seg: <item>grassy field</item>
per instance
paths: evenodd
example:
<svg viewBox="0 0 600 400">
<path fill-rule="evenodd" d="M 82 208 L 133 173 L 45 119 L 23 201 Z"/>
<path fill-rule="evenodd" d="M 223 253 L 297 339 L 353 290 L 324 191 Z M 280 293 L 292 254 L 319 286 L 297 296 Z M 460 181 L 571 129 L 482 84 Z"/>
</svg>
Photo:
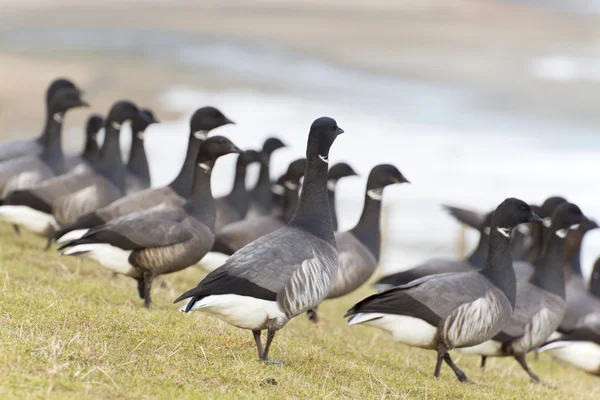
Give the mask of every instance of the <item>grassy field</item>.
<svg viewBox="0 0 600 400">
<path fill-rule="evenodd" d="M 554 361 L 543 355 L 538 362 L 531 360 L 532 368 L 555 389 L 532 384 L 514 360 L 489 359 L 486 371 L 478 369 L 478 359 L 457 357 L 458 364 L 476 384 L 460 384 L 445 365 L 440 380 L 432 377 L 436 354 L 394 343 L 384 333 L 365 327 L 347 327 L 341 316 L 348 307 L 368 293 L 366 288 L 346 298 L 324 304 L 321 308 L 322 326 L 314 327 L 302 316 L 292 321 L 275 338 L 271 356 L 284 362 L 284 366 L 271 366 L 258 363 L 251 333 L 228 326 L 216 319 L 199 313 L 181 314 L 171 302 L 177 295 L 196 284 L 205 275 L 197 266 L 166 278 L 170 289 L 156 288 L 153 293 L 154 307 L 150 310 L 142 309 L 133 280 L 121 276 L 111 280 L 108 272 L 91 261 L 57 256 L 57 251 L 41 252 L 44 241 L 28 234 L 18 237 L 4 224 L 0 229 L 0 398 L 167 398 L 401 398 L 520 399 L 533 398 L 600 399 L 600 380 Z"/>
</svg>

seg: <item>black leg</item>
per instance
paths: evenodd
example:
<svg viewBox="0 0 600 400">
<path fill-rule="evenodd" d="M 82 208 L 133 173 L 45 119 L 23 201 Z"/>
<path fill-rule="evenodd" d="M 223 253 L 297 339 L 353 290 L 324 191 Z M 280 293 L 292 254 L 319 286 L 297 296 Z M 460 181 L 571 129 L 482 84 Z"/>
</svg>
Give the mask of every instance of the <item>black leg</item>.
<svg viewBox="0 0 600 400">
<path fill-rule="evenodd" d="M 267 338 L 266 342 L 261 359 L 261 361 L 262 361 L 268 364 L 273 364 L 278 365 L 283 364 L 279 361 L 275 360 L 270 360 L 268 359 L 268 355 L 270 348 L 272 342 L 275 335 L 276 331 L 268 329 Z"/>
<path fill-rule="evenodd" d="M 20 236 L 20 227 L 17 225 L 13 225 L 13 229 L 16 234 Z"/>
<path fill-rule="evenodd" d="M 146 308 L 150 308 L 151 300 L 150 292 L 151 290 L 152 281 L 154 277 L 150 274 L 145 272 L 144 277 L 144 284 L 145 288 L 144 293 L 144 307 Z"/>
<path fill-rule="evenodd" d="M 44 251 L 48 251 L 50 249 L 52 242 L 52 237 L 49 237 L 47 240 L 47 241 Z"/>
<path fill-rule="evenodd" d="M 437 352 L 437 360 L 435 369 L 434 373 L 434 377 L 438 378 L 440 374 L 441 369 L 442 361 L 446 352 L 445 349 L 443 349 L 439 348 Z"/>
<path fill-rule="evenodd" d="M 459 369 L 454 363 L 449 354 L 449 353 L 444 354 L 444 359 L 446 362 L 454 372 L 459 381 L 464 383 L 465 382 L 470 382 L 462 370 Z"/>
<path fill-rule="evenodd" d="M 527 373 L 531 378 L 533 380 L 538 383 L 542 383 L 538 376 L 533 373 L 528 366 L 526 360 L 526 356 L 525 354 L 521 354 L 519 355 L 515 355 L 515 358 L 517 361 L 521 366 Z"/>
<path fill-rule="evenodd" d="M 145 295 L 145 284 L 143 279 L 138 279 L 137 281 L 138 287 L 137 285 L 139 297 L 143 300 Z"/>
<path fill-rule="evenodd" d="M 483 369 L 484 369 L 486 364 L 487 356 L 482 356 L 481 359 L 481 363 L 480 368 Z"/>
<path fill-rule="evenodd" d="M 319 322 L 318 312 L 316 307 L 307 311 L 307 316 L 310 321 L 316 324 L 317 323 Z"/>
<path fill-rule="evenodd" d="M 263 333 L 259 330 L 253 330 L 252 332 L 253 334 L 257 349 L 259 360 L 262 360 L 263 354 L 263 350 L 261 340 L 261 333 Z"/>
</svg>

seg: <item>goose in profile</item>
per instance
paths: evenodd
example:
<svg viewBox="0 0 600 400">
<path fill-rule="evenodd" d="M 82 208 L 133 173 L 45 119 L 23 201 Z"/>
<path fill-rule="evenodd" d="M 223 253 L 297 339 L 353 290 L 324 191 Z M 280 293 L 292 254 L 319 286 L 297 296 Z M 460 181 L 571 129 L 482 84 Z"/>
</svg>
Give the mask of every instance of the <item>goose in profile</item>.
<svg viewBox="0 0 600 400">
<path fill-rule="evenodd" d="M 557 207 L 561 204 L 566 202 L 565 198 L 558 196 L 551 196 L 545 200 L 539 210 L 539 216 L 544 219 L 544 224 L 532 226 L 531 233 L 532 240 L 533 242 L 525 257 L 525 261 L 532 263 L 540 258 L 543 250 L 544 242 L 547 231 L 551 224 L 551 217 Z"/>
<path fill-rule="evenodd" d="M 69 156 L 65 158 L 65 167 L 67 171 L 71 171 L 81 165 L 93 166 L 98 161 L 100 152 L 97 138 L 99 131 L 103 128 L 104 120 L 100 115 L 94 114 L 88 118 L 85 129 L 86 137 L 83 152 L 79 155 Z"/>
<path fill-rule="evenodd" d="M 55 94 L 50 103 L 49 112 L 43 134 L 44 148 L 40 154 L 28 155 L 11 159 L 0 163 L 0 190 L 3 199 L 12 190 L 31 187 L 39 183 L 65 172 L 64 159 L 61 142 L 62 126 L 65 115 L 69 110 L 79 107 L 85 107 L 89 106 L 81 97 L 81 92 L 77 89 L 61 89 Z"/>
<path fill-rule="evenodd" d="M 372 168 L 368 178 L 365 193 L 365 199 L 362 214 L 356 226 L 348 231 L 334 233 L 339 255 L 339 266 L 336 277 L 326 299 L 334 299 L 349 294 L 364 284 L 373 274 L 379 262 L 381 241 L 380 236 L 380 225 L 383 190 L 389 185 L 409 182 L 395 166 L 388 164 L 381 164 Z M 308 312 L 309 319 L 314 322 L 318 322 L 317 310 L 313 309 Z"/>
<path fill-rule="evenodd" d="M 334 231 L 338 231 L 338 221 L 336 209 L 336 201 L 335 197 L 336 193 L 336 186 L 340 179 L 347 177 L 354 176 L 359 176 L 350 165 L 344 162 L 339 162 L 330 167 L 328 175 L 328 192 L 329 198 L 330 212 L 332 216 L 332 224 Z"/>
<path fill-rule="evenodd" d="M 12 191 L 5 199 L 0 209 L 0 215 L 6 220 L 14 224 L 23 226 L 35 233 L 44 236 L 48 236 L 60 226 L 65 225 L 72 219 L 90 209 L 119 197 L 124 193 L 125 167 L 121 159 L 119 140 L 120 129 L 123 122 L 141 116 L 140 112 L 134 104 L 128 101 L 120 101 L 114 104 L 105 123 L 106 134 L 98 162 L 89 168 L 78 170 L 56 177 L 30 189 Z"/>
<path fill-rule="evenodd" d="M 225 264 L 209 274 L 194 288 L 181 295 L 175 302 L 189 299 L 187 304 L 180 309 L 184 312 L 197 310 L 209 313 L 231 325 L 252 331 L 260 361 L 275 363 L 268 358 L 271 345 L 277 331 L 284 327 L 289 320 L 314 307 L 325 298 L 335 278 L 338 266 L 338 259 L 328 202 L 327 183 L 329 151 L 337 136 L 343 132 L 334 119 L 322 116 L 312 123 L 308 137 L 304 183 L 297 209 L 291 221 L 284 227 L 260 238 L 240 250 L 230 257 Z M 263 348 L 261 337 L 262 330 L 267 330 L 266 342 Z"/>
<path fill-rule="evenodd" d="M 530 206 L 521 200 L 510 198 L 500 204 L 494 212 L 490 234 L 490 245 L 485 266 L 482 270 L 460 273 L 450 273 L 431 275 L 368 297 L 351 308 L 346 314 L 349 325 L 363 324 L 373 326 L 390 333 L 395 340 L 408 345 L 437 351 L 437 360 L 434 376 L 439 377 L 442 360 L 447 363 L 461 382 L 467 382 L 468 378 L 454 363 L 449 354 L 450 349 L 479 345 L 497 335 L 510 319 L 516 301 L 516 281 L 510 253 L 510 237 L 513 230 L 518 224 L 543 220 L 532 212 Z"/>
<path fill-rule="evenodd" d="M 282 186 L 286 189 L 283 196 L 282 215 L 276 215 L 273 214 L 244 219 L 226 226 L 217 232 L 213 251 L 222 253 L 226 255 L 231 255 L 240 249 L 257 239 L 265 235 L 275 231 L 285 226 L 288 221 L 292 218 L 297 206 L 300 181 L 305 171 L 306 159 L 302 158 L 291 162 L 286 172 L 282 177 Z"/>
<path fill-rule="evenodd" d="M 482 368 L 487 357 L 514 357 L 521 366 L 535 382 L 541 383 L 539 377 L 531 371 L 526 361 L 526 354 L 545 343 L 550 336 L 558 327 L 564 315 L 565 309 L 565 281 L 563 260 L 565 245 L 565 238 L 569 230 L 583 222 L 585 218 L 579 208 L 574 204 L 565 202 L 558 206 L 551 218 L 552 223 L 545 238 L 545 244 L 541 257 L 535 264 L 535 271 L 529 281 L 517 281 L 517 291 L 514 311 L 509 321 L 495 337 L 474 347 L 459 349 L 460 353 L 482 356 Z"/>
<path fill-rule="evenodd" d="M 254 150 L 248 150 L 240 154 L 237 160 L 233 187 L 228 195 L 218 198 L 215 201 L 217 212 L 217 216 L 215 224 L 215 230 L 217 231 L 228 225 L 241 220 L 245 217 L 250 203 L 249 193 L 245 185 L 247 167 L 253 163 L 258 162 L 264 162 L 265 160 L 261 153 Z"/>
<path fill-rule="evenodd" d="M 202 107 L 193 114 L 190 120 L 190 128 L 188 146 L 184 162 L 179 173 L 169 185 L 158 188 L 151 188 L 130 194 L 106 206 L 79 218 L 76 222 L 57 230 L 53 237 L 59 244 L 80 238 L 91 228 L 101 225 L 109 221 L 131 213 L 148 209 L 162 204 L 167 205 L 182 206 L 191 193 L 196 162 L 196 158 L 200 147 L 211 131 L 227 124 L 234 124 L 221 111 L 213 107 Z"/>
<path fill-rule="evenodd" d="M 150 187 L 151 183 L 150 172 L 144 144 L 144 135 L 147 128 L 152 124 L 160 122 L 155 117 L 153 112 L 148 108 L 142 109 L 147 118 L 136 118 L 131 121 L 131 131 L 132 135 L 130 151 L 126 168 L 127 169 L 125 185 L 125 189 L 126 194 L 137 192 Z"/>
<path fill-rule="evenodd" d="M 39 155 L 44 149 L 47 134 L 50 130 L 48 128 L 48 121 L 52 118 L 55 113 L 51 109 L 51 100 L 58 91 L 62 89 L 77 89 L 75 85 L 70 81 L 63 78 L 53 80 L 47 89 L 45 98 L 46 112 L 46 125 L 39 137 L 35 139 L 25 140 L 16 140 L 0 145 L 0 162 L 24 156 Z"/>
<path fill-rule="evenodd" d="M 272 154 L 277 150 L 286 146 L 279 138 L 271 137 L 264 142 L 261 152 L 265 159 L 263 164 L 261 164 L 259 175 L 256 185 L 250 192 L 251 202 L 246 218 L 250 218 L 270 214 L 273 206 L 273 197 L 271 192 L 270 163 Z"/>
<path fill-rule="evenodd" d="M 215 136 L 204 141 L 199 149 L 192 193 L 183 207 L 159 207 L 126 215 L 91 229 L 81 238 L 63 245 L 59 250 L 65 250 L 62 255 L 82 255 L 93 259 L 112 271 L 131 277 L 138 281 L 138 293 L 147 308 L 151 305 L 150 289 L 153 281 L 157 276 L 182 270 L 198 262 L 211 249 L 214 238 L 214 227 L 216 211 L 210 183 L 212 169 L 216 160 L 223 155 L 242 152 L 228 139 L 221 136 Z"/>
</svg>

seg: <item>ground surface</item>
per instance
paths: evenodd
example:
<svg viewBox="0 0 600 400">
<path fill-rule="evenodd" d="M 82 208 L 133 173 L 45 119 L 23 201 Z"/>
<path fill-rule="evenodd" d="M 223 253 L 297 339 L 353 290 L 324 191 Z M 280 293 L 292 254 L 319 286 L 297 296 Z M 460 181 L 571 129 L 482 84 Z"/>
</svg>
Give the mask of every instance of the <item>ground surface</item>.
<svg viewBox="0 0 600 400">
<path fill-rule="evenodd" d="M 257 361 L 251 333 L 225 325 L 218 320 L 198 313 L 180 314 L 171 301 L 185 290 L 195 285 L 205 274 L 197 267 L 166 277 L 170 289 L 154 289 L 154 306 L 150 311 L 142 308 L 132 280 L 121 277 L 111 280 L 108 272 L 91 261 L 59 257 L 56 251 L 42 252 L 43 240 L 27 234 L 16 238 L 9 227 L 2 225 L 0 231 L 0 398 L 197 398 L 201 395 L 205 398 L 395 398 L 528 399 L 550 398 L 565 399 L 597 399 L 600 395 L 598 379 L 542 356 L 538 362 L 531 360 L 532 369 L 557 389 L 549 389 L 531 383 L 513 360 L 490 360 L 486 371 L 478 369 L 478 359 L 458 358 L 458 364 L 476 384 L 466 385 L 458 383 L 449 369 L 444 366 L 440 380 L 432 378 L 435 354 L 393 343 L 384 333 L 365 327 L 348 327 L 341 317 L 346 309 L 369 292 L 365 287 L 354 295 L 322 305 L 323 326 L 315 328 L 303 316 L 293 320 L 275 339 L 272 357 L 284 361 L 285 366 L 266 366 Z"/>
</svg>

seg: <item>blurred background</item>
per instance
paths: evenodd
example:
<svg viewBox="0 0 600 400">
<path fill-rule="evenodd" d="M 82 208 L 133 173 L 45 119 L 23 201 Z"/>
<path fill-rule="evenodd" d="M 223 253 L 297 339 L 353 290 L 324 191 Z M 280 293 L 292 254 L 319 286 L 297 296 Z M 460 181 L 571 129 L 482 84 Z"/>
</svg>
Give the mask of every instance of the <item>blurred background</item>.
<svg viewBox="0 0 600 400">
<path fill-rule="evenodd" d="M 354 226 L 362 208 L 366 178 L 372 165 L 384 162 L 394 163 L 412 183 L 385 189 L 385 248 L 382 268 L 387 272 L 410 267 L 429 258 L 458 255 L 460 227 L 439 208 L 441 203 L 468 206 L 488 212 L 510 195 L 539 205 L 549 195 L 561 195 L 578 204 L 589 217 L 600 218 L 599 156 L 600 96 L 600 0 L 253 0 L 143 1 L 0 0 L 0 140 L 35 137 L 43 126 L 43 97 L 49 81 L 60 76 L 68 77 L 85 90 L 92 109 L 72 111 L 67 117 L 64 145 L 68 153 L 79 151 L 83 141 L 82 127 L 89 111 L 105 113 L 113 101 L 124 97 L 153 110 L 162 123 L 150 127 L 146 140 L 154 187 L 167 183 L 179 170 L 187 143 L 189 115 L 204 104 L 217 106 L 238 125 L 218 128 L 243 148 L 259 148 L 266 136 L 277 134 L 290 146 L 274 155 L 273 176 L 283 173 L 289 161 L 303 155 L 309 126 L 316 116 L 333 116 L 346 131 L 333 146 L 331 161 L 348 161 L 362 176 L 340 181 L 338 196 L 341 230 Z M 221 159 L 213 177 L 215 195 L 223 195 L 232 185 L 234 156 Z M 587 272 L 600 252 L 600 233 L 591 232 L 583 247 L 583 267 Z M 130 137 L 123 135 L 125 150 Z M 470 244 L 477 236 L 468 232 Z M 249 174 L 250 185 L 257 173 Z"/>
</svg>

